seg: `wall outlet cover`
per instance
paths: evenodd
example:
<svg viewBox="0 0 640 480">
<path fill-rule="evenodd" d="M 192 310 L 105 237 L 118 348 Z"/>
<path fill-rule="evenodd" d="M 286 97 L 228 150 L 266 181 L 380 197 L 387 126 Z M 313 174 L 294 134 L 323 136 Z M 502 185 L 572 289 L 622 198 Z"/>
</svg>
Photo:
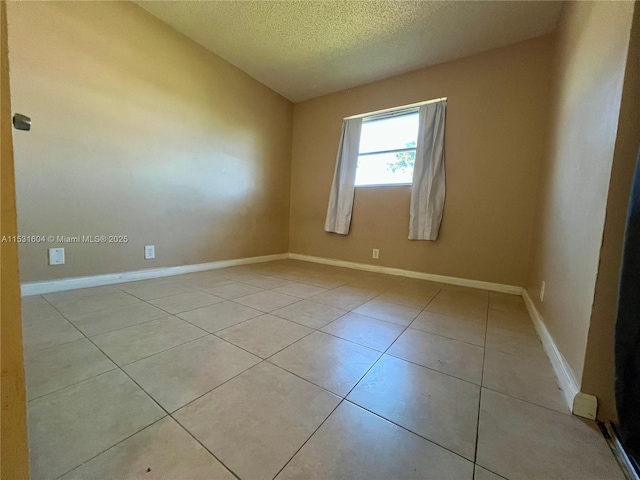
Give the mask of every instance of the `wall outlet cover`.
<svg viewBox="0 0 640 480">
<path fill-rule="evenodd" d="M 65 253 L 64 248 L 48 248 L 48 253 L 49 265 L 60 265 L 65 264 Z"/>
<path fill-rule="evenodd" d="M 595 396 L 581 392 L 578 392 L 574 398 L 572 412 L 575 415 L 592 420 L 596 420 L 597 408 L 597 399 Z"/>
<path fill-rule="evenodd" d="M 147 259 L 154 259 L 155 257 L 155 246 L 153 245 L 149 245 L 144 247 L 144 258 Z"/>
<path fill-rule="evenodd" d="M 379 249 L 373 249 L 373 251 L 372 258 L 377 259 L 379 258 Z"/>
</svg>

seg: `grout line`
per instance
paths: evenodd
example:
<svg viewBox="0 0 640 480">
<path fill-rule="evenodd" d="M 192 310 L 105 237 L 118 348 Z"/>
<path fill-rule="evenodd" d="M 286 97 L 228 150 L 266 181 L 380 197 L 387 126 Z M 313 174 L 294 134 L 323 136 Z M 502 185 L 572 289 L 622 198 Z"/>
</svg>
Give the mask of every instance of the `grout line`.
<svg viewBox="0 0 640 480">
<path fill-rule="evenodd" d="M 474 460 L 466 457 L 450 448 L 443 445 L 434 440 L 427 437 L 412 430 L 406 426 L 404 426 L 376 412 L 371 410 L 366 407 L 346 398 L 345 397 L 344 401 L 373 415 L 404 430 L 425 440 L 431 443 L 460 457 L 464 460 L 471 463 L 475 464 Z"/>
<path fill-rule="evenodd" d="M 274 363 L 268 359 L 264 360 L 264 362 L 272 366 L 282 370 L 316 387 L 321 389 L 327 393 L 331 394 L 333 396 L 338 397 L 341 401 L 345 398 L 340 395 L 314 382 L 286 369 L 284 367 Z"/>
<path fill-rule="evenodd" d="M 508 480 L 507 477 L 505 477 L 488 468 L 474 462 L 474 480 L 478 480 L 479 479 L 475 476 L 475 472 L 476 468 L 475 467 L 479 467 L 483 469 L 488 471 L 501 479 Z"/>
<path fill-rule="evenodd" d="M 329 413 L 325 418 L 318 426 L 308 437 L 302 444 L 293 454 L 287 462 L 278 471 L 272 478 L 274 479 L 280 475 L 280 474 L 304 447 L 309 441 L 331 416 L 345 400 L 342 396 L 337 404 Z"/>
<path fill-rule="evenodd" d="M 155 404 L 168 414 L 168 412 L 141 386 L 129 375 L 127 373 L 123 368 L 116 364 L 117 368 L 123 373 L 135 384 L 150 397 Z M 104 355 L 111 360 L 109 356 L 96 344 L 90 338 L 85 335 L 74 325 L 74 329 L 75 328 Z M 55 310 L 56 307 L 52 305 Z M 95 377 L 89 377 L 94 379 Z"/>
<path fill-rule="evenodd" d="M 240 476 L 237 474 L 226 464 L 208 448 L 196 437 L 181 423 L 172 415 L 169 416 L 174 421 L 190 436 L 201 446 L 221 465 L 237 479 L 241 480 Z"/>
<path fill-rule="evenodd" d="M 205 331 L 202 332 L 205 332 L 201 335 L 178 344 L 173 345 L 165 349 L 158 351 L 146 356 L 136 360 L 120 365 L 122 369 L 123 368 L 132 365 L 141 361 L 166 352 L 175 348 L 177 348 L 204 338 L 212 334 Z M 105 352 L 102 352 L 106 355 L 115 363 L 117 362 Z"/>
<path fill-rule="evenodd" d="M 192 325 L 202 329 L 208 333 L 214 335 L 218 332 L 222 331 L 235 326 L 240 325 L 263 315 L 265 315 L 260 312 L 261 314 L 238 322 L 231 325 L 226 326 L 222 328 L 218 329 L 213 332 L 211 332 L 201 327 L 189 320 L 184 319 L 180 317 L 177 317 L 184 321 Z M 189 313 L 187 312 L 182 312 L 185 313 Z"/>
<path fill-rule="evenodd" d="M 277 473 L 274 478 L 278 476 L 304 447 L 327 420 L 343 402 L 345 402 L 350 393 L 354 390 L 367 375 L 383 356 L 386 351 L 393 345 L 394 341 L 372 364 L 347 393 L 338 404 L 321 423 L 311 434 L 300 447 L 296 451 L 285 464 Z M 408 325 L 398 337 L 404 333 L 408 327 Z"/>
<path fill-rule="evenodd" d="M 409 329 L 421 332 L 422 333 L 434 336 L 439 337 L 448 341 L 463 343 L 463 344 L 480 348 L 486 348 L 482 345 L 480 345 L 466 341 L 450 337 L 442 334 L 430 332 L 413 327 L 409 326 Z M 485 336 L 486 334 L 486 328 L 485 330 Z M 481 322 L 476 322 L 479 323 Z"/>
<path fill-rule="evenodd" d="M 251 369 L 264 362 L 266 362 L 258 356 L 251 354 L 259 360 L 261 360 L 245 369 L 205 392 L 199 395 L 188 402 L 182 405 L 168 413 L 172 418 L 175 413 L 181 410 L 195 402 L 205 396 L 211 393 L 215 390 L 238 377 L 246 372 Z"/>
<path fill-rule="evenodd" d="M 534 406 L 542 408 L 554 413 L 570 416 L 574 415 L 567 409 L 566 411 L 560 411 L 547 406 L 517 397 L 511 394 L 507 393 L 491 388 L 485 386 L 481 386 L 482 390 L 486 390 L 501 395 L 523 402 L 527 403 Z"/>
<path fill-rule="evenodd" d="M 485 346 L 482 351 L 482 366 L 480 387 L 478 399 L 478 409 L 476 425 L 475 445 L 474 452 L 473 461 L 475 465 L 477 459 L 478 449 L 479 444 L 480 422 L 481 409 L 482 399 L 482 386 L 484 383 L 484 376 L 486 353 L 486 342 L 487 332 L 488 328 L 485 328 L 484 343 Z M 487 308 L 486 315 L 487 325 L 488 327 L 488 321 L 489 309 Z M 474 469 L 474 478 L 475 476 L 475 467 Z"/>
<path fill-rule="evenodd" d="M 43 394 L 33 398 L 27 400 L 27 404 L 33 402 L 46 396 L 77 385 L 86 381 L 97 377 L 103 374 L 111 372 L 118 369 L 118 367 L 110 358 L 109 360 L 113 366 L 107 370 L 103 371 L 92 376 L 72 383 L 56 389 Z M 80 340 L 85 340 L 84 338 Z"/>
<path fill-rule="evenodd" d="M 469 384 L 479 388 L 482 386 L 479 384 L 463 378 L 429 367 L 408 359 L 400 357 L 391 353 L 385 352 L 382 354 L 396 359 L 401 360 L 407 363 L 418 366 L 423 368 L 443 375 Z"/>
<path fill-rule="evenodd" d="M 168 315 L 159 316 L 161 317 L 154 318 L 138 323 L 121 327 L 116 329 L 98 333 L 92 335 L 88 335 L 83 332 L 86 338 L 91 338 L 115 332 L 129 328 L 147 324 L 151 322 L 168 318 L 175 315 L 167 314 Z M 71 323 L 75 325 L 73 321 L 66 319 Z M 77 329 L 81 331 L 80 327 L 76 327 Z"/>
<path fill-rule="evenodd" d="M 83 337 L 81 338 L 77 338 L 72 340 L 66 341 L 53 345 L 46 347 L 28 351 L 24 350 L 24 357 L 30 356 L 51 349 L 59 347 L 83 340 L 87 337 Z M 77 327 L 64 317 L 63 317 L 64 320 L 72 325 L 77 331 Z"/>
<path fill-rule="evenodd" d="M 145 430 L 159 422 L 169 417 L 168 415 L 163 415 L 162 417 L 156 420 L 148 425 L 126 437 L 84 461 L 78 465 L 67 471 L 55 478 L 60 479 L 72 472 L 81 467 L 92 460 L 122 443 L 141 432 Z"/>
<path fill-rule="evenodd" d="M 408 329 L 411 328 L 411 325 L 420 314 L 425 311 L 428 306 L 438 295 L 444 287 L 443 283 L 438 290 L 429 300 L 426 306 L 422 308 L 418 314 L 403 330 L 389 346 L 387 349 L 381 352 L 381 351 L 359 344 L 350 340 L 339 337 L 328 332 L 321 331 L 321 329 L 334 322 L 338 320 L 348 313 L 352 312 L 360 306 L 359 305 L 351 309 L 346 309 L 320 303 L 313 300 L 312 301 L 312 297 L 302 298 L 289 295 L 295 298 L 297 298 L 297 301 L 285 306 L 280 308 L 287 308 L 286 307 L 294 305 L 303 301 L 309 301 L 325 307 L 330 307 L 340 309 L 346 312 L 337 318 L 332 320 L 319 328 L 309 327 L 309 325 L 300 324 L 292 320 L 286 319 L 288 318 L 279 317 L 272 312 L 262 312 L 258 310 L 253 309 L 260 312 L 260 315 L 251 318 L 225 328 L 218 330 L 215 332 L 209 332 L 201 327 L 190 322 L 177 316 L 178 314 L 173 314 L 149 302 L 150 301 L 184 294 L 192 292 L 183 292 L 175 294 L 165 296 L 154 299 L 145 300 L 138 297 L 130 293 L 119 289 L 116 284 L 114 287 L 120 291 L 134 298 L 135 298 L 141 302 L 146 303 L 165 312 L 170 316 L 172 316 L 198 328 L 204 332 L 205 332 L 203 336 L 188 341 L 178 345 L 172 346 L 171 348 L 160 351 L 153 354 L 149 356 L 131 363 L 127 364 L 128 365 L 132 364 L 150 357 L 151 356 L 156 355 L 178 347 L 210 335 L 232 345 L 237 348 L 239 348 L 244 351 L 260 359 L 260 361 L 254 365 L 246 369 L 217 386 L 212 389 L 201 395 L 175 410 L 170 413 L 164 408 L 145 390 L 122 369 L 119 365 L 114 362 L 114 368 L 88 378 L 79 382 L 69 385 L 57 390 L 33 399 L 31 400 L 36 400 L 37 398 L 41 398 L 51 393 L 53 393 L 83 382 L 87 380 L 103 374 L 111 372 L 117 369 L 119 369 L 143 391 L 151 398 L 153 402 L 157 404 L 160 408 L 160 409 L 166 413 L 162 418 L 148 425 L 124 439 L 111 446 L 90 459 L 85 461 L 81 465 L 87 462 L 108 450 L 112 448 L 126 440 L 132 436 L 147 428 L 161 420 L 169 416 L 175 421 L 206 450 L 217 460 L 235 476 L 238 476 L 222 462 L 210 451 L 181 424 L 173 417 L 174 413 L 184 408 L 188 405 L 208 394 L 219 387 L 232 380 L 258 365 L 264 362 L 268 363 L 275 366 L 275 367 L 280 368 L 297 377 L 304 381 L 309 383 L 333 395 L 336 395 L 335 393 L 331 392 L 325 388 L 315 384 L 304 378 L 292 372 L 288 372 L 288 370 L 284 369 L 278 365 L 273 364 L 270 360 L 276 354 L 300 341 L 315 332 L 320 332 L 351 343 L 359 346 L 363 348 L 367 348 L 379 354 L 378 358 L 377 358 L 367 370 L 359 379 L 344 397 L 337 395 L 337 397 L 341 399 L 336 406 L 327 416 L 301 446 L 293 455 L 285 465 L 279 470 L 278 474 L 284 469 L 304 446 L 315 434 L 319 429 L 341 404 L 345 401 L 362 409 L 380 418 L 393 424 L 426 440 L 430 442 L 440 446 L 441 448 L 445 448 L 435 442 L 414 432 L 407 428 L 397 424 L 396 423 L 361 406 L 351 401 L 347 400 L 348 395 L 352 392 L 377 364 L 384 355 L 388 355 L 392 357 L 401 359 L 402 360 L 422 367 L 451 377 L 459 380 L 464 381 L 473 385 L 478 386 L 477 384 L 468 381 L 440 371 L 432 369 L 408 360 L 406 360 L 400 357 L 397 357 L 388 353 L 387 352 Z M 284 347 L 271 355 L 265 359 L 259 357 L 253 353 L 228 341 L 223 338 L 219 337 L 216 333 L 221 331 L 241 324 L 253 319 L 254 319 L 259 317 L 263 315 L 273 315 L 284 320 L 304 326 L 313 330 L 307 334 L 294 342 Z M 291 283 L 283 285 L 279 285 L 272 288 L 262 289 L 262 291 L 273 291 L 278 288 L 289 285 L 298 283 L 301 284 L 310 285 L 314 286 L 318 288 L 323 288 L 326 290 L 317 295 L 321 295 L 330 292 L 344 286 L 354 283 L 360 283 L 358 278 L 352 281 L 348 281 L 332 288 L 321 287 L 321 286 L 310 284 L 306 284 L 304 280 L 291 280 L 284 277 L 278 277 L 278 275 L 258 274 L 265 277 L 270 277 L 282 279 L 283 278 Z M 61 315 L 67 321 L 86 339 L 88 340 L 99 350 L 108 358 L 111 360 L 111 358 L 91 340 L 91 338 L 86 335 L 76 327 L 74 323 L 71 321 L 61 312 L 48 300 L 42 295 L 39 295 L 42 299 Z M 377 298 L 395 288 L 399 286 L 410 279 L 403 279 L 402 281 L 395 283 L 372 297 L 367 299 L 368 300 L 362 304 L 367 303 Z M 483 386 L 484 376 L 484 370 L 485 356 L 486 346 L 487 330 L 485 327 L 485 344 L 482 348 L 483 348 L 483 367 L 482 378 L 480 388 L 480 392 L 482 392 L 482 388 L 487 388 Z M 161 317 L 156 319 L 152 319 L 148 321 L 142 322 L 139 324 L 132 325 L 118 329 L 113 330 L 109 332 L 103 332 L 99 335 L 116 331 L 123 329 L 130 328 L 135 326 L 144 324 L 152 321 L 159 320 L 163 318 L 168 318 L 166 317 Z M 503 392 L 495 391 L 498 393 L 529 403 L 542 407 L 557 413 L 562 413 L 547 407 L 540 405 L 521 399 L 512 396 L 508 394 L 504 394 Z M 72 342 L 81 340 L 82 339 L 77 339 L 69 342 L 65 342 L 61 344 L 56 345 L 35 351 L 36 352 L 44 350 L 51 348 L 54 348 L 67 343 L 72 343 Z M 188 288 L 193 292 L 201 292 L 203 291 L 191 285 L 180 284 Z M 85 313 L 92 313 L 113 308 L 124 307 L 128 305 L 133 305 L 131 304 L 126 304 L 124 305 L 120 305 L 116 307 L 109 307 L 90 312 Z M 441 335 L 428 332 L 423 332 L 433 335 L 464 343 L 468 343 L 469 342 L 464 342 Z M 417 308 L 404 305 L 397 303 L 391 301 L 381 300 L 391 304 L 403 307 L 412 308 L 417 309 Z M 226 301 L 230 302 L 247 307 L 247 306 L 233 300 L 237 299 L 222 299 L 222 301 Z M 206 305 L 182 312 L 180 313 L 184 313 L 195 310 L 199 308 L 203 308 L 217 304 L 215 303 L 213 304 Z M 479 429 L 479 423 L 478 425 L 476 435 L 476 450 L 475 455 L 477 454 L 477 449 Z M 330 273 L 325 273 L 324 271 L 318 274 L 317 277 L 330 276 Z M 175 277 L 167 277 L 162 280 L 171 281 L 176 281 L 171 279 Z M 240 280 L 228 279 L 231 281 L 241 283 L 245 283 Z M 386 320 L 375 319 L 374 317 L 367 317 L 375 320 L 384 321 L 386 322 Z M 348 293 L 351 295 L 365 297 L 362 295 L 355 294 L 351 293 Z M 453 451 L 453 453 L 466 459 L 466 458 L 460 455 Z M 71 299 L 82 298 L 80 297 L 69 297 Z M 216 295 L 206 292 L 202 292 L 214 296 Z M 487 312 L 486 314 L 488 318 L 489 308 L 487 308 Z M 257 288 L 263 288 L 254 286 L 256 285 L 247 284 Z M 392 322 L 388 322 L 386 323 L 397 325 Z M 71 471 L 72 471 L 79 467 L 80 465 L 78 467 L 74 467 Z M 478 412 L 478 423 L 479 419 L 480 412 Z M 281 294 L 288 295 L 280 292 L 276 292 Z M 279 308 L 273 311 L 280 310 L 281 309 Z M 479 345 L 469 344 L 470 345 L 478 346 Z M 496 390 L 488 389 L 487 390 L 494 391 Z M 377 278 L 377 274 L 376 276 L 371 278 Z M 521 357 L 517 356 L 520 358 L 527 358 L 525 357 Z M 222 278 L 228 278 L 227 276 Z M 236 298 L 242 298 L 241 296 Z M 61 300 L 67 300 L 66 298 Z M 216 303 L 222 303 L 221 301 Z M 419 295 L 413 295 L 416 296 L 421 296 Z M 68 471 L 64 474 L 69 473 Z M 157 278 L 153 280 L 158 280 Z M 402 326 L 401 324 L 397 326 Z M 474 460 L 476 459 L 474 455 Z M 375 289 L 375 287 L 371 287 Z M 448 449 L 447 449 L 447 450 L 452 451 Z M 486 325 L 486 319 L 485 322 Z"/>
<path fill-rule="evenodd" d="M 123 368 L 116 364 L 117 369 L 118 369 L 123 373 L 136 385 L 164 412 L 167 414 L 157 421 L 168 416 L 172 418 L 175 421 L 204 448 L 222 465 L 237 478 L 239 479 L 235 472 L 224 463 L 204 445 L 194 436 L 181 424 L 173 417 L 173 413 L 185 407 L 189 404 L 192 403 L 213 390 L 232 380 L 243 373 L 257 365 L 263 362 L 262 358 L 261 361 L 244 370 L 236 375 L 230 378 L 221 384 L 218 385 L 212 389 L 204 393 L 186 404 L 171 412 L 166 409 L 146 390 L 127 373 Z M 92 344 L 106 356 L 109 358 L 104 351 L 89 338 L 85 336 Z M 127 439 L 123 439 L 123 440 L 111 446 L 107 449 L 99 453 L 102 454 L 110 448 L 112 448 L 119 443 Z M 127 438 L 129 438 L 134 435 L 138 433 L 148 427 L 148 425 L 142 429 L 135 432 Z M 208 334 L 203 336 L 196 339 L 190 341 L 194 341 L 203 338 L 208 335 L 214 335 L 207 333 Z M 191 342 L 187 342 L 181 345 L 184 345 Z M 74 328 L 78 329 L 77 328 L 74 324 Z M 217 335 L 216 338 L 220 338 Z M 256 358 L 260 358 L 257 355 Z M 95 377 L 89 377 L 94 379 Z M 144 359 L 149 358 L 148 356 Z M 53 305 L 51 306 L 55 309 Z M 176 348 L 175 346 L 171 348 Z M 131 363 L 136 363 L 135 361 Z M 83 464 L 85 463 L 87 462 L 83 462 Z M 114 370 L 109 370 L 112 371 Z M 91 457 L 94 458 L 96 457 Z M 87 460 L 88 461 L 91 459 Z"/>
</svg>

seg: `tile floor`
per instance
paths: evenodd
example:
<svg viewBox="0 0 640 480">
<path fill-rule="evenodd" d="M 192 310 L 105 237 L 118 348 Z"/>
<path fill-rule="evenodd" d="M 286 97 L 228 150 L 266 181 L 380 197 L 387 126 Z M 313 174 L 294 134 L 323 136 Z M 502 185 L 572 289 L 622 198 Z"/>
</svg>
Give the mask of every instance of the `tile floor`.
<svg viewBox="0 0 640 480">
<path fill-rule="evenodd" d="M 607 445 L 594 424 L 569 415 L 549 363 L 519 296 L 287 260 L 24 298 L 23 314 L 32 477 L 75 479 L 371 479 L 614 479 L 623 477 Z"/>
</svg>

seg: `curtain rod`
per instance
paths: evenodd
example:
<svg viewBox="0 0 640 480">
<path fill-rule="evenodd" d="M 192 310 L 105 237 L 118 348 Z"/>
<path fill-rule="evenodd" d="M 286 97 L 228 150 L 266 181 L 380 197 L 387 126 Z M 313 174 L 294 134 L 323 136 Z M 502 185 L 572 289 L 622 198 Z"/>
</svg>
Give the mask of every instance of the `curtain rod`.
<svg viewBox="0 0 640 480">
<path fill-rule="evenodd" d="M 399 106 L 361 114 L 345 117 L 342 119 L 344 120 L 367 117 L 397 110 L 401 110 L 410 108 L 414 107 L 418 107 L 427 104 L 434 103 L 442 101 L 447 100 L 447 97 L 443 97 L 435 99 L 420 102 L 406 105 Z"/>
</svg>

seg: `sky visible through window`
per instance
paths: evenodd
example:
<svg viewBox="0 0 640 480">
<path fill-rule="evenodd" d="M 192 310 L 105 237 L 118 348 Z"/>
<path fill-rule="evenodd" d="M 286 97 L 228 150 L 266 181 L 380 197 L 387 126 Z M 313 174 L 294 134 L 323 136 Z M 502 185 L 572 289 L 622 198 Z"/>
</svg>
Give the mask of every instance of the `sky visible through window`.
<svg viewBox="0 0 640 480">
<path fill-rule="evenodd" d="M 358 161 L 355 186 L 389 184 L 412 184 L 413 167 L 415 156 L 415 149 L 418 130 L 418 112 L 363 122 L 360 141 Z M 398 150 L 410 148 L 414 150 L 389 152 L 391 150 Z"/>
</svg>

